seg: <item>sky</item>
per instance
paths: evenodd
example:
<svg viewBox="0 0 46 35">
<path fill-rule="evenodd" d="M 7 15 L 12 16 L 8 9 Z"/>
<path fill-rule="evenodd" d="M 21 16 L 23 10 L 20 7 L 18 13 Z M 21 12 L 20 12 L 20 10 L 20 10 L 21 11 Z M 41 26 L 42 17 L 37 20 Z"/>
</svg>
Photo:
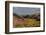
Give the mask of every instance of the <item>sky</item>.
<svg viewBox="0 0 46 35">
<path fill-rule="evenodd" d="M 35 13 L 40 13 L 40 8 L 36 8 L 26 7 L 13 7 L 13 11 L 14 15 L 15 13 L 19 15 L 28 15 L 26 14 L 31 15 Z"/>
</svg>

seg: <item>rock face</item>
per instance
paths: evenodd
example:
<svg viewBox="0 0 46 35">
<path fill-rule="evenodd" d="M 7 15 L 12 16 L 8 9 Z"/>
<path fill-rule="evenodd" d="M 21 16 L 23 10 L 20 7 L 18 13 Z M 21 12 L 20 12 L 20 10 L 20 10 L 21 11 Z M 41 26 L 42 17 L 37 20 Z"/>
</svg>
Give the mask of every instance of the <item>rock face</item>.
<svg viewBox="0 0 46 35">
<path fill-rule="evenodd" d="M 24 16 L 24 18 L 28 18 L 35 19 L 38 21 L 40 21 L 40 13 L 35 13 L 37 14 L 28 15 Z"/>
</svg>

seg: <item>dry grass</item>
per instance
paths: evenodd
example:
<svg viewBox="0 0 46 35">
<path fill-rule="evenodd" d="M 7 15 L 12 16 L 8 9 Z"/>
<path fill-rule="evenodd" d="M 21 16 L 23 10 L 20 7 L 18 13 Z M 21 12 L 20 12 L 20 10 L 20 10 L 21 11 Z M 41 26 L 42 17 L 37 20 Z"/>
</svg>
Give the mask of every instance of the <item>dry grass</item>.
<svg viewBox="0 0 46 35">
<path fill-rule="evenodd" d="M 16 26 L 16 28 L 21 27 L 39 27 L 40 25 L 40 21 L 35 20 L 37 19 L 32 19 L 28 18 L 23 20 L 15 21 L 18 19 L 14 17 L 13 18 L 13 25 L 14 29 Z"/>
</svg>

